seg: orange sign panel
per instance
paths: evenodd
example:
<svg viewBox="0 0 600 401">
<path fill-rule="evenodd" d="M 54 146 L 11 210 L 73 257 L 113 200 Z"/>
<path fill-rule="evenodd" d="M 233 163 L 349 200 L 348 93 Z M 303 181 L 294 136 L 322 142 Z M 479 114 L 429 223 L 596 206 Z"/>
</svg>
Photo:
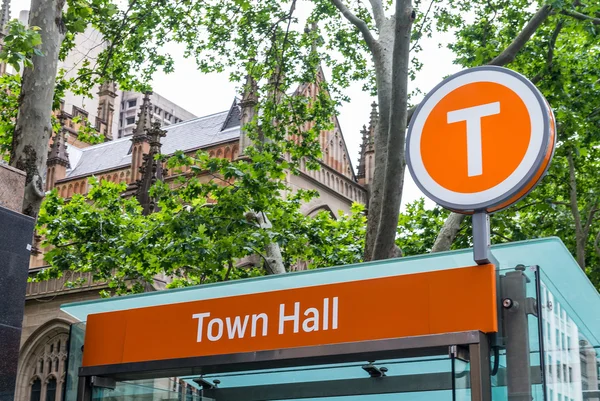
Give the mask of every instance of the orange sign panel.
<svg viewBox="0 0 600 401">
<path fill-rule="evenodd" d="M 465 213 L 478 212 L 493 212 L 508 206 L 527 194 L 539 181 L 547 169 L 555 147 L 554 117 L 546 101 L 536 87 L 523 76 L 505 68 L 489 66 L 466 70 L 448 78 L 430 92 L 417 109 L 411 121 L 408 134 L 406 152 L 408 166 L 415 181 L 422 191 L 439 204 L 450 209 Z"/>
<path fill-rule="evenodd" d="M 87 316 L 83 367 L 157 360 L 162 360 L 353 342 L 474 330 L 497 332 L 495 269 L 493 265 L 485 265 L 430 272 L 378 278 L 195 301 L 104 313 Z"/>
</svg>

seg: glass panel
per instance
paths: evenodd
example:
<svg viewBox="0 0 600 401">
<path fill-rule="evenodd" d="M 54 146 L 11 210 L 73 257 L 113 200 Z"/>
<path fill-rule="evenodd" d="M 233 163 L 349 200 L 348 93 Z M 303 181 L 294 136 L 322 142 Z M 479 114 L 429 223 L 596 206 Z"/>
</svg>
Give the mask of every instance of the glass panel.
<svg viewBox="0 0 600 401">
<path fill-rule="evenodd" d="M 594 321 L 582 318 L 586 311 L 574 308 L 573 295 L 582 286 L 588 284 L 579 279 L 570 279 L 568 291 L 562 283 L 558 283 L 550 278 L 542 268 L 541 277 L 541 290 L 545 297 L 545 301 L 542 305 L 542 314 L 547 332 L 544 337 L 545 359 L 545 378 L 547 385 L 548 401 L 600 400 L 600 394 L 598 364 L 600 345 L 597 338 L 599 333 L 594 331 Z M 593 304 L 587 307 L 598 313 Z"/>
<path fill-rule="evenodd" d="M 539 323 L 538 319 L 534 313 L 527 314 L 527 332 L 529 347 L 529 362 L 531 369 L 531 384 L 532 400 L 537 401 L 544 401 L 544 395 L 542 377 L 540 367 L 540 343 L 539 338 L 540 334 Z M 503 401 L 509 399 L 507 384 L 509 378 L 511 366 L 507 365 L 506 349 L 492 350 L 492 375 L 491 379 L 492 387 L 492 399 L 495 401 Z M 500 275 L 505 276 L 518 273 L 520 270 L 525 276 L 525 297 L 535 302 L 530 303 L 533 307 L 537 302 L 536 273 L 538 269 L 536 266 L 528 266 L 526 267 L 520 267 L 518 271 L 513 267 L 500 269 Z M 518 305 L 521 311 L 527 309 L 526 305 Z M 504 333 L 505 337 L 510 334 Z M 535 312 L 531 309 L 529 312 Z"/>
<path fill-rule="evenodd" d="M 82 364 L 83 348 L 85 332 L 85 322 L 81 323 L 71 324 L 70 339 L 68 343 L 69 349 L 67 364 L 64 397 L 64 401 L 77 401 L 78 371 Z"/>
<path fill-rule="evenodd" d="M 434 357 L 386 360 L 369 363 L 352 363 L 226 373 L 206 375 L 201 378 L 207 383 L 213 383 L 218 386 L 214 393 L 205 393 L 206 398 L 214 396 L 217 401 L 251 401 L 259 399 L 267 399 L 273 401 L 280 399 L 290 400 L 329 399 L 336 401 L 356 400 L 425 401 L 434 400 L 439 401 L 470 400 L 470 392 L 467 388 L 468 378 L 468 363 L 456 360 L 453 374 L 452 361 L 447 355 Z M 201 386 L 193 381 L 196 377 L 172 378 L 118 382 L 115 390 L 94 388 L 92 394 L 92 401 L 131 401 L 172 400 L 201 401 L 203 392 Z M 453 380 L 462 387 L 460 398 L 453 397 Z M 387 378 L 370 377 L 378 372 L 384 372 Z M 183 381 L 184 386 L 176 384 L 179 380 Z M 262 394 L 259 398 L 255 394 Z"/>
<path fill-rule="evenodd" d="M 454 391 L 455 395 L 453 401 L 471 401 L 470 373 L 470 363 L 457 358 L 453 358 L 452 362 L 454 366 L 453 369 Z"/>
</svg>

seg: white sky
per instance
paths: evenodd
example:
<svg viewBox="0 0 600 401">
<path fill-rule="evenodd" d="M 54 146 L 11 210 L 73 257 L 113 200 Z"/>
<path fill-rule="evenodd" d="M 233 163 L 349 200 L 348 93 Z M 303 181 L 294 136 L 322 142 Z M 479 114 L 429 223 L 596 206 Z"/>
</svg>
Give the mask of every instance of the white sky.
<svg viewBox="0 0 600 401">
<path fill-rule="evenodd" d="M 236 93 L 236 84 L 229 82 L 227 73 L 219 74 L 203 74 L 197 71 L 194 60 L 187 60 L 183 58 L 183 52 L 175 46 L 170 49 L 175 60 L 175 72 L 168 75 L 161 72 L 157 73 L 153 83 L 153 90 L 198 116 L 206 115 L 228 109 Z M 424 65 L 415 81 L 409 83 L 409 89 L 419 88 L 425 93 L 434 87 L 442 78 L 459 70 L 458 66 L 452 65 L 453 55 L 446 47 L 439 48 L 437 43 L 445 43 L 453 39 L 451 35 L 434 35 L 432 39 L 422 38 L 421 42 L 423 49 L 419 56 Z M 346 91 L 352 101 L 343 105 L 339 111 L 339 119 L 353 165 L 356 171 L 361 137 L 359 132 L 363 124 L 368 125 L 370 110 L 370 105 L 375 99 L 361 89 L 362 83 L 356 83 Z M 403 196 L 403 204 L 423 196 L 411 179 L 407 169 L 406 176 L 406 183 Z M 11 6 L 12 18 L 18 18 L 19 11 L 29 9 L 30 0 L 11 0 Z"/>
</svg>

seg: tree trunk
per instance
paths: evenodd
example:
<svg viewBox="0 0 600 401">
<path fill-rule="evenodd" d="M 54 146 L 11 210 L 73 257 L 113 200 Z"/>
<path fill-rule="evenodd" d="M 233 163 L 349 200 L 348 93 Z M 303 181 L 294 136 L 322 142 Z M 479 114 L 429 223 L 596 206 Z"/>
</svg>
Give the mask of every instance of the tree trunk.
<svg viewBox="0 0 600 401">
<path fill-rule="evenodd" d="M 396 254 L 395 243 L 401 199 L 403 189 L 405 165 L 404 148 L 407 120 L 408 102 L 408 78 L 409 56 L 412 23 L 414 19 L 414 13 L 411 0 L 397 0 L 396 5 L 392 72 L 391 101 L 389 125 L 389 132 L 387 136 L 387 157 L 385 162 L 383 196 L 381 212 L 372 256 L 373 260 L 392 258 Z"/>
<path fill-rule="evenodd" d="M 367 229 L 364 260 L 368 261 L 373 259 L 373 254 L 383 203 L 383 193 L 385 177 L 385 166 L 387 158 L 387 146 L 390 123 L 392 76 L 392 61 L 394 37 L 394 20 L 385 20 L 381 30 L 378 47 L 373 56 L 375 66 L 378 91 L 378 99 L 379 117 L 374 140 L 375 144 L 375 156 L 373 180 L 370 186 L 368 209 Z"/>
<path fill-rule="evenodd" d="M 286 273 L 285 267 L 283 263 L 283 259 L 281 251 L 278 243 L 274 241 L 265 246 L 266 258 L 265 256 L 266 268 L 268 274 L 281 274 Z M 272 225 L 267 217 L 264 212 L 260 212 L 255 214 L 257 223 L 261 228 L 266 229 L 271 229 Z"/>
<path fill-rule="evenodd" d="M 460 227 L 466 216 L 467 215 L 455 213 L 451 213 L 446 220 L 435 241 L 433 246 L 431 250 L 432 253 L 437 252 L 450 250 L 451 246 L 460 230 Z"/>
<path fill-rule="evenodd" d="M 11 150 L 10 165 L 26 172 L 26 184 L 24 196 L 23 213 L 36 218 L 44 196 L 44 173 L 46 166 L 49 140 L 52 132 L 51 116 L 59 52 L 65 33 L 65 29 L 62 19 L 62 10 L 66 0 L 32 0 L 29 21 L 29 26 L 39 26 L 42 39 L 41 49 L 43 56 L 33 55 L 33 68 L 26 68 L 23 72 L 21 92 L 19 102 L 19 108 Z"/>
</svg>

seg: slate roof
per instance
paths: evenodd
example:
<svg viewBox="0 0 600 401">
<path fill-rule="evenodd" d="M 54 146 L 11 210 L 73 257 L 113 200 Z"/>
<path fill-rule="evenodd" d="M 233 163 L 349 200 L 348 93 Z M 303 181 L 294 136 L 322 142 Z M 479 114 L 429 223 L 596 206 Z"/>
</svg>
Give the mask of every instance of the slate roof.
<svg viewBox="0 0 600 401">
<path fill-rule="evenodd" d="M 229 120 L 222 131 L 228 115 L 231 119 L 230 110 L 222 112 L 163 127 L 167 132 L 166 137 L 162 139 L 162 146 L 161 153 L 166 154 L 171 154 L 178 150 L 188 151 L 207 147 L 212 145 L 239 138 L 240 132 L 239 113 L 232 119 L 237 119 L 237 125 Z M 66 173 L 66 178 L 71 178 L 90 175 L 94 173 L 124 167 L 131 164 L 131 156 L 130 151 L 132 143 L 130 136 L 108 142 L 80 149 L 69 146 L 69 153 L 72 169 Z"/>
</svg>

